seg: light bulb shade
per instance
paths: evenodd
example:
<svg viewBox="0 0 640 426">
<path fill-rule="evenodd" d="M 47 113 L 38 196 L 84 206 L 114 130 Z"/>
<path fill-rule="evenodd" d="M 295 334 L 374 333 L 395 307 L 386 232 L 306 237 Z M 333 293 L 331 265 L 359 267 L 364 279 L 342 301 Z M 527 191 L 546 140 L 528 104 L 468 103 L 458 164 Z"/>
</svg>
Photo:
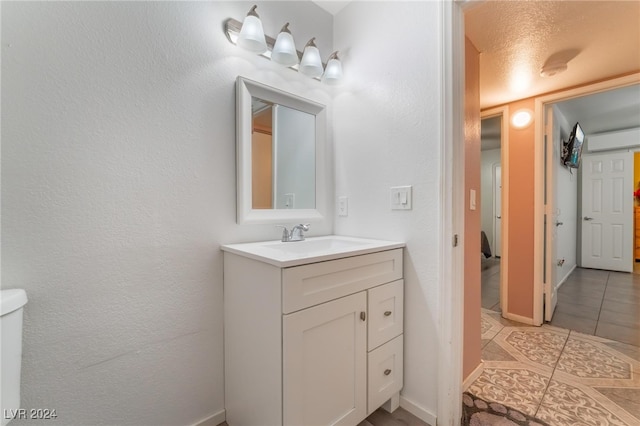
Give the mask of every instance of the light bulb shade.
<svg viewBox="0 0 640 426">
<path fill-rule="evenodd" d="M 322 76 L 323 71 L 323 67 L 321 58 L 317 47 L 308 45 L 304 50 L 303 56 L 300 63 L 299 70 L 302 73 L 308 76 L 313 78 Z"/>
<path fill-rule="evenodd" d="M 293 38 L 290 32 L 281 31 L 277 37 L 274 47 L 271 54 L 271 59 L 280 64 L 287 66 L 292 66 L 298 63 L 298 56 Z"/>
<path fill-rule="evenodd" d="M 341 62 L 337 56 L 332 55 L 332 58 L 328 62 L 324 73 L 323 80 L 326 84 L 333 85 L 338 84 L 341 80 L 343 76 L 342 67 Z"/>
<path fill-rule="evenodd" d="M 252 52 L 259 54 L 263 53 L 268 50 L 262 24 L 260 19 L 256 16 L 252 15 L 248 15 L 244 19 L 237 43 L 241 47 Z"/>
</svg>

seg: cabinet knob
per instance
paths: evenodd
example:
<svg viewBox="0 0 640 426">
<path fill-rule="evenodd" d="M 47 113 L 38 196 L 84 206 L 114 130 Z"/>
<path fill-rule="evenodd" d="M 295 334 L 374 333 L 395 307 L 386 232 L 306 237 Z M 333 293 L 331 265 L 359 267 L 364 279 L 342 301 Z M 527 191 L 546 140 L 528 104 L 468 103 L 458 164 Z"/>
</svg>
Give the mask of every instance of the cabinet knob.
<svg viewBox="0 0 640 426">
<path fill-rule="evenodd" d="M 384 375 L 387 376 L 391 373 L 392 370 L 391 369 L 387 369 L 384 371 Z"/>
<path fill-rule="evenodd" d="M 363 310 L 361 313 L 360 311 L 360 319 L 363 321 L 367 320 L 366 319 L 366 314 Z"/>
<path fill-rule="evenodd" d="M 392 311 L 385 311 L 384 314 L 384 316 L 390 316 L 392 313 Z"/>
</svg>

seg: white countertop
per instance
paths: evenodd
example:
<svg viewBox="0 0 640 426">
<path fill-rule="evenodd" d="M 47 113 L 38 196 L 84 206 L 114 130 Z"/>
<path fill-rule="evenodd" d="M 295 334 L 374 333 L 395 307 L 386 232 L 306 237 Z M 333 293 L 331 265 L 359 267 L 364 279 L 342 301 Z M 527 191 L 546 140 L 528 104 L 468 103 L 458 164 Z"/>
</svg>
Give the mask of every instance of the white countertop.
<svg viewBox="0 0 640 426">
<path fill-rule="evenodd" d="M 303 241 L 293 242 L 282 242 L 278 240 L 259 242 L 221 245 L 221 249 L 225 251 L 280 267 L 289 267 L 322 261 L 332 260 L 340 258 L 365 254 L 404 247 L 406 243 L 400 242 L 331 235 L 330 236 L 314 237 L 307 238 Z"/>
</svg>

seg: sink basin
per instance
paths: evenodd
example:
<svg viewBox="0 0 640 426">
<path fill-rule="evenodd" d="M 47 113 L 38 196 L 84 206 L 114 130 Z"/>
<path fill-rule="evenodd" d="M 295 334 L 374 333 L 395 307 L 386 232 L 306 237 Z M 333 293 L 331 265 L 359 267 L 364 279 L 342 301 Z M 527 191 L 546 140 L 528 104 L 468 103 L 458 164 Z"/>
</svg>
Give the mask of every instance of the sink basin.
<svg viewBox="0 0 640 426">
<path fill-rule="evenodd" d="M 309 254 L 317 252 L 336 251 L 360 247 L 367 244 L 367 242 L 350 239 L 346 239 L 339 237 L 334 237 L 330 238 L 308 239 L 302 241 L 292 242 L 282 243 L 284 242 L 268 243 L 263 246 L 269 249 L 277 250 L 292 254 Z"/>
<path fill-rule="evenodd" d="M 222 250 L 254 259 L 280 267 L 287 267 L 335 259 L 342 257 L 359 255 L 396 248 L 404 247 L 405 243 L 332 235 L 330 236 L 308 238 L 304 241 L 290 242 L 272 241 L 238 244 L 222 245 Z"/>
</svg>

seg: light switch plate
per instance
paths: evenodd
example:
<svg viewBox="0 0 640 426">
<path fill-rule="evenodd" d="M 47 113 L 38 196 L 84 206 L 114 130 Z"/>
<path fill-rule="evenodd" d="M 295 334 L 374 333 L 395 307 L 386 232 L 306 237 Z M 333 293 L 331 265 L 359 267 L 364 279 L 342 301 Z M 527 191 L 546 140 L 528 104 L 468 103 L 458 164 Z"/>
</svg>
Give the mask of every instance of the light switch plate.
<svg viewBox="0 0 640 426">
<path fill-rule="evenodd" d="M 344 196 L 339 196 L 338 199 L 337 207 L 338 215 L 344 217 L 348 216 L 348 197 Z"/>
<path fill-rule="evenodd" d="M 412 186 L 407 186 L 391 187 L 390 192 L 391 210 L 408 210 L 412 209 Z"/>
<path fill-rule="evenodd" d="M 471 189 L 470 192 L 470 210 L 476 210 L 476 191 L 473 189 Z"/>
</svg>

